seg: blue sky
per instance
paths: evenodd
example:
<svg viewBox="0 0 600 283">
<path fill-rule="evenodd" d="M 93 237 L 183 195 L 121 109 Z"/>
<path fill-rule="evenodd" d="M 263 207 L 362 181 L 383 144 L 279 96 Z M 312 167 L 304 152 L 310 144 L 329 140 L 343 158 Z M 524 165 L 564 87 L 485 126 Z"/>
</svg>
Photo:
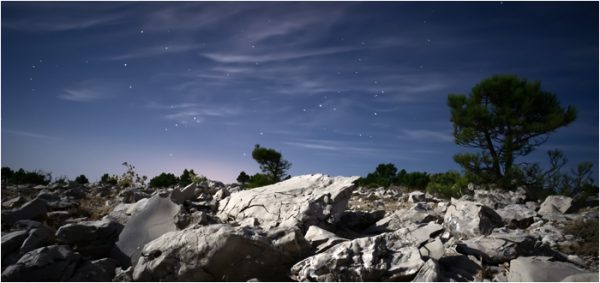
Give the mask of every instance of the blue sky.
<svg viewBox="0 0 600 283">
<path fill-rule="evenodd" d="M 544 150 L 559 148 L 567 154 L 571 167 L 581 161 L 594 161 L 596 181 L 598 177 L 598 3 L 438 2 L 399 2 L 369 3 L 357 2 L 301 3 L 179 2 L 52 3 L 2 2 L 2 142 L 2 166 L 50 171 L 55 176 L 84 174 L 96 181 L 102 173 L 121 174 L 123 160 L 134 164 L 140 173 L 153 177 L 163 171 L 179 174 L 186 167 L 212 178 L 231 183 L 241 170 L 255 174 L 259 168 L 250 155 L 255 143 L 279 150 L 292 164 L 291 175 L 321 172 L 334 175 L 365 175 L 381 163 L 394 163 L 401 169 L 435 172 L 458 169 L 451 156 L 466 149 L 454 145 L 446 100 L 448 93 L 468 93 L 475 84 L 489 75 L 511 73 L 532 80 L 541 80 L 543 89 L 557 94 L 563 104 L 577 107 L 579 119 L 569 126 L 558 130 L 543 146 L 523 161 L 546 161 Z"/>
</svg>

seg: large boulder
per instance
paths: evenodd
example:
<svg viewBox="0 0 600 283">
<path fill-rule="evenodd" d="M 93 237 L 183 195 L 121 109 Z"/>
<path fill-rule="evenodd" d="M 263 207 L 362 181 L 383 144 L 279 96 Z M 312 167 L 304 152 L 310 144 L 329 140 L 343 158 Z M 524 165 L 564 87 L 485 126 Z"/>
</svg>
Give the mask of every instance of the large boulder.
<svg viewBox="0 0 600 283">
<path fill-rule="evenodd" d="M 494 228 L 501 227 L 503 226 L 502 218 L 492 209 L 479 203 L 463 200 L 459 200 L 452 198 L 449 206 L 444 217 L 444 224 L 454 236 L 473 237 L 490 234 Z"/>
<path fill-rule="evenodd" d="M 304 237 L 312 246 L 316 251 L 316 253 L 320 253 L 337 244 L 349 240 L 345 238 L 340 237 L 333 233 L 314 225 L 309 227 Z"/>
<path fill-rule="evenodd" d="M 502 218 L 505 224 L 510 228 L 519 228 L 524 229 L 530 226 L 534 221 L 534 217 L 538 215 L 534 210 L 523 204 L 512 204 L 504 207 L 505 208 L 496 209 L 496 211 Z"/>
<path fill-rule="evenodd" d="M 3 210 L 1 213 L 2 225 L 4 227 L 9 227 L 13 225 L 16 221 L 21 220 L 30 220 L 43 219 L 48 209 L 46 202 L 40 199 L 36 198 L 24 204 L 19 208 L 7 210 Z"/>
<path fill-rule="evenodd" d="M 508 205 L 515 204 L 519 204 L 524 202 L 526 198 L 526 193 L 524 189 L 520 188 L 514 191 L 496 190 L 481 190 L 483 189 L 474 190 L 473 200 L 484 205 L 494 209 L 502 208 Z"/>
<path fill-rule="evenodd" d="M 172 202 L 169 197 L 157 194 L 150 198 L 144 206 L 133 215 L 131 217 L 123 229 L 116 244 L 119 249 L 114 251 L 113 257 L 119 259 L 124 266 L 135 265 L 145 244 L 157 238 L 166 233 L 177 229 L 174 222 L 174 216 L 180 211 L 180 206 Z"/>
<path fill-rule="evenodd" d="M 119 239 L 119 235 L 123 228 L 121 224 L 108 219 L 97 221 L 86 221 L 75 223 L 67 224 L 59 228 L 56 233 L 56 238 L 59 242 L 75 246 L 77 251 L 83 255 L 90 256 L 94 258 L 101 258 L 109 255 L 115 243 Z"/>
<path fill-rule="evenodd" d="M 113 209 L 106 217 L 118 222 L 123 225 L 125 225 L 132 215 L 136 214 L 137 212 L 141 210 L 148 204 L 149 198 L 144 198 L 134 203 L 120 203 L 113 208 Z"/>
<path fill-rule="evenodd" d="M 427 223 L 427 222 L 439 220 L 441 217 L 437 215 L 435 211 L 431 209 L 429 209 L 425 203 L 418 203 L 409 208 L 402 208 L 378 221 L 366 230 L 369 232 L 374 233 L 392 231 L 415 224 Z"/>
<path fill-rule="evenodd" d="M 545 281 L 552 281 L 557 282 L 562 280 L 571 275 L 585 273 L 587 272 L 570 263 L 555 261 L 551 261 L 549 257 L 520 257 L 510 261 L 510 270 L 507 275 L 508 281 L 532 281 L 536 282 Z"/>
<path fill-rule="evenodd" d="M 424 262 L 421 258 L 418 247 L 415 242 L 413 237 L 407 237 L 407 231 L 400 231 L 385 233 L 377 236 L 360 238 L 340 243 L 323 252 L 307 258 L 295 264 L 291 270 L 292 278 L 298 281 L 403 281 L 412 279 L 420 269 Z"/>
<path fill-rule="evenodd" d="M 572 202 L 572 198 L 566 196 L 556 195 L 551 195 L 553 196 L 548 196 L 545 200 L 541 205 L 537 213 L 541 215 L 554 214 L 563 214 L 567 212 L 571 206 Z"/>
<path fill-rule="evenodd" d="M 51 245 L 53 246 L 44 247 L 28 252 L 19 259 L 17 263 L 6 268 L 2 273 L 2 281 L 67 281 L 72 275 L 81 257 L 77 254 L 72 252 L 67 245 Z"/>
<path fill-rule="evenodd" d="M 138 262 L 133 271 L 133 280 L 138 281 L 244 281 L 254 278 L 264 281 L 283 281 L 287 279 L 287 272 L 294 261 L 286 256 L 274 246 L 269 238 L 258 233 L 253 228 L 245 227 L 235 227 L 225 224 L 217 224 L 167 233 L 147 244 L 143 249 Z"/>
<path fill-rule="evenodd" d="M 177 187 L 173 189 L 170 196 L 172 201 L 177 204 L 182 204 L 186 201 L 194 199 L 196 196 L 195 192 L 197 187 L 195 183 L 192 183 L 185 187 L 186 188 L 181 188 Z"/>
<path fill-rule="evenodd" d="M 75 271 L 73 275 L 69 280 L 75 282 L 111 282 L 115 274 L 115 270 L 119 264 L 116 260 L 109 258 L 104 258 L 97 260 L 91 261 L 87 261 L 79 265 Z"/>
<path fill-rule="evenodd" d="M 481 236 L 463 241 L 457 243 L 456 251 L 468 255 L 474 255 L 482 259 L 484 263 L 491 264 L 498 264 L 507 262 L 520 256 L 526 256 L 534 254 L 537 249 L 535 246 L 536 240 L 521 230 L 495 229 L 489 236 Z"/>
<path fill-rule="evenodd" d="M 292 227 L 297 226 L 305 231 L 310 225 L 329 224 L 337 222 L 343 214 L 354 187 L 353 182 L 359 177 L 331 177 L 320 174 L 298 176 L 276 184 L 236 193 L 220 201 L 218 215 L 224 221 L 233 220 L 238 222 L 251 217 L 257 218 L 260 226 L 266 229 L 279 226 L 286 227 Z"/>
</svg>

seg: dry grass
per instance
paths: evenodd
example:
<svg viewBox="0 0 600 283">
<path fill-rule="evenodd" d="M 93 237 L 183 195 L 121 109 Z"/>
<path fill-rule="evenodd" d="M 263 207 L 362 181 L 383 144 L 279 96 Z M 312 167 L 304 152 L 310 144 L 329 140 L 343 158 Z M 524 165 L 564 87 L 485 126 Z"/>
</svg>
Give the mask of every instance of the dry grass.
<svg viewBox="0 0 600 283">
<path fill-rule="evenodd" d="M 597 219 L 593 220 L 587 220 L 589 221 L 578 220 L 571 223 L 566 226 L 564 232 L 567 234 L 571 234 L 584 240 L 582 243 L 574 247 L 572 245 L 570 252 L 578 255 L 585 256 L 593 256 L 598 257 L 599 241 L 599 223 Z"/>
<path fill-rule="evenodd" d="M 117 204 L 113 196 L 104 197 L 100 197 L 90 196 L 80 200 L 80 204 L 79 209 L 82 212 L 87 214 L 90 220 L 96 220 L 100 219 L 109 213 Z"/>
</svg>

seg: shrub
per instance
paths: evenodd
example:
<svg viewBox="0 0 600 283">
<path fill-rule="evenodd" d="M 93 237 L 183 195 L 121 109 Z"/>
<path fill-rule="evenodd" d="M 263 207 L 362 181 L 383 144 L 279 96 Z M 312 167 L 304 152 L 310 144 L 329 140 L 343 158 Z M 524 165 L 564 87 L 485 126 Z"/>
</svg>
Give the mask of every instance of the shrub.
<svg viewBox="0 0 600 283">
<path fill-rule="evenodd" d="M 397 169 L 394 164 L 389 163 L 385 164 L 379 164 L 376 168 L 374 172 L 367 174 L 367 176 L 363 178 L 360 178 L 354 183 L 360 186 L 371 187 L 386 187 L 390 186 L 396 177 Z"/>
<path fill-rule="evenodd" d="M 468 184 L 468 180 L 466 177 L 455 171 L 449 171 L 445 173 L 432 174 L 430 177 L 430 180 L 426 188 L 426 191 L 431 194 L 436 195 L 443 198 L 452 198 L 450 197 L 458 198 L 463 195 L 463 190 Z"/>
<path fill-rule="evenodd" d="M 597 257 L 599 248 L 598 244 L 599 242 L 599 233 L 598 224 L 599 224 L 597 219 L 588 221 L 584 221 L 580 219 L 572 222 L 565 227 L 565 234 L 570 234 L 583 239 L 583 243 L 576 248 L 573 252 L 578 255 L 589 255 Z"/>
<path fill-rule="evenodd" d="M 120 178 L 118 180 L 118 184 L 122 187 L 131 187 L 135 185 L 143 186 L 147 178 L 148 177 L 144 176 L 140 177 L 135 171 L 135 167 L 133 165 L 126 162 L 124 162 L 121 164 L 127 168 L 126 172 L 122 174 Z"/>
<path fill-rule="evenodd" d="M 118 177 L 115 175 L 111 176 L 107 173 L 106 173 L 102 175 L 100 182 L 100 184 L 107 185 L 117 185 L 118 181 Z"/>
<path fill-rule="evenodd" d="M 1 178 L 3 182 L 7 182 L 7 181 L 12 179 L 14 175 L 14 171 L 9 168 L 10 167 L 2 167 L 1 170 Z"/>
<path fill-rule="evenodd" d="M 264 174 L 263 174 L 258 173 L 252 176 L 251 176 L 246 187 L 247 188 L 253 188 L 265 186 L 270 185 L 275 183 L 271 177 L 271 176 Z"/>
<path fill-rule="evenodd" d="M 159 175 L 155 177 L 150 180 L 150 187 L 159 188 L 164 188 L 174 186 L 179 183 L 178 179 L 174 174 L 170 173 L 164 173 L 164 172 Z"/>
<path fill-rule="evenodd" d="M 195 176 L 196 176 L 196 174 L 193 170 L 193 169 L 188 171 L 186 168 L 183 172 L 179 179 L 179 184 L 184 187 L 192 183 L 193 183 L 192 177 Z"/>
<path fill-rule="evenodd" d="M 89 182 L 89 181 L 86 176 L 82 174 L 83 175 L 78 176 L 74 181 L 76 182 L 74 183 L 81 184 L 88 184 Z"/>
<path fill-rule="evenodd" d="M 2 167 L 2 178 L 5 182 L 19 185 L 20 184 L 42 185 L 46 185 L 50 183 L 51 178 L 51 174 L 40 171 L 26 171 L 21 168 L 16 172 L 7 167 Z"/>
<path fill-rule="evenodd" d="M 425 190 L 430 180 L 429 175 L 425 172 L 415 172 L 407 173 L 403 168 L 398 174 L 395 180 L 394 179 L 394 184 L 406 187 L 410 189 Z"/>
<path fill-rule="evenodd" d="M 250 180 L 250 176 L 245 173 L 244 171 L 241 171 L 236 180 L 238 182 L 243 186 Z"/>
</svg>

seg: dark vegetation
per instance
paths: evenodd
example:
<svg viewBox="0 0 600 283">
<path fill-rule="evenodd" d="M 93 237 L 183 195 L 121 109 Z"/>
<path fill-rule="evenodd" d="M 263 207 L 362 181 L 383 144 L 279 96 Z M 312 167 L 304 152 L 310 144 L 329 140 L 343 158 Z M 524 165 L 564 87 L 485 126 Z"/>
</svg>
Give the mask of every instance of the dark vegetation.
<svg viewBox="0 0 600 283">
<path fill-rule="evenodd" d="M 245 188 L 254 188 L 273 184 L 292 177 L 287 174 L 292 164 L 286 160 L 282 158 L 282 154 L 274 149 L 263 147 L 257 144 L 253 150 L 252 155 L 253 159 L 259 164 L 262 173 L 258 173 L 251 176 L 247 175 L 244 171 L 240 172 L 237 181 Z"/>
<path fill-rule="evenodd" d="M 573 106 L 562 107 L 555 94 L 541 90 L 540 82 L 531 82 L 512 75 L 497 75 L 483 80 L 473 88 L 469 95 L 455 94 L 448 95 L 448 101 L 456 144 L 476 149 L 478 151 L 455 154 L 454 161 L 463 168 L 462 172 L 450 171 L 444 173 L 430 174 L 423 172 L 408 173 L 403 170 L 397 174 L 394 164 L 379 164 L 374 172 L 356 181 L 358 185 L 369 187 L 387 187 L 393 185 L 403 186 L 413 190 L 423 190 L 441 197 L 459 197 L 465 193 L 468 183 L 487 187 L 511 190 L 521 187 L 525 188 L 530 199 L 544 199 L 547 195 L 560 194 L 573 197 L 576 206 L 583 204 L 587 198 L 598 193 L 598 188 L 591 177 L 594 164 L 590 162 L 581 162 L 571 173 L 560 170 L 568 161 L 560 150 L 548 150 L 549 168 L 545 169 L 538 163 L 516 163 L 518 157 L 526 156 L 547 140 L 552 132 L 573 122 L 576 118 L 576 110 Z"/>
<path fill-rule="evenodd" d="M 15 171 L 8 167 L 1 167 L 1 178 L 3 183 L 8 183 L 18 185 L 23 184 L 42 185 L 46 185 L 50 183 L 52 179 L 51 174 L 40 171 L 26 171 L 21 168 L 19 170 Z"/>
<path fill-rule="evenodd" d="M 150 180 L 150 187 L 159 188 L 163 188 L 172 187 L 178 185 L 182 187 L 188 186 L 190 184 L 194 182 L 198 182 L 200 179 L 204 178 L 199 176 L 192 170 L 185 169 L 179 177 L 176 176 L 172 173 L 164 173 L 164 172 Z"/>
<path fill-rule="evenodd" d="M 574 221 L 565 227 L 564 233 L 570 234 L 580 238 L 584 240 L 582 244 L 574 248 L 576 250 L 564 252 L 572 252 L 579 255 L 588 255 L 598 257 L 599 245 L 599 231 L 598 227 L 599 223 L 597 219 L 592 221 L 586 221 L 580 220 Z"/>
<path fill-rule="evenodd" d="M 83 175 L 78 176 L 74 181 L 76 183 L 81 185 L 86 184 L 90 183 L 89 182 L 89 181 L 86 176 L 82 174 Z"/>
</svg>

